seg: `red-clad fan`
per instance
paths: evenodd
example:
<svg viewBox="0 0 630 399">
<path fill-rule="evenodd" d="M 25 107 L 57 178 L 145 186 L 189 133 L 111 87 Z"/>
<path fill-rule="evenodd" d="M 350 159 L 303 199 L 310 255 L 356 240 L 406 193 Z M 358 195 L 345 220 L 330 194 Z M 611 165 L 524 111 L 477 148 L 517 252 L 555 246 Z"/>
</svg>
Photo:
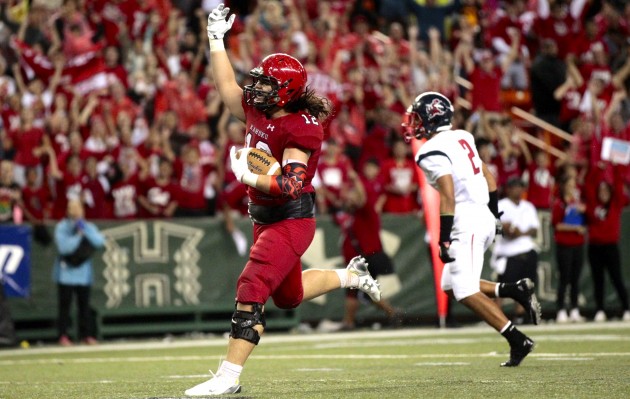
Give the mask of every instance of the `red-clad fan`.
<svg viewBox="0 0 630 399">
<path fill-rule="evenodd" d="M 104 53 L 105 73 L 106 71 L 108 82 L 113 83 L 115 82 L 121 84 L 126 88 L 128 88 L 128 73 L 124 66 L 121 63 L 120 51 L 119 47 L 114 46 L 110 45 L 105 48 Z"/>
<path fill-rule="evenodd" d="M 200 161 L 199 147 L 192 145 L 183 146 L 181 158 L 177 158 L 175 162 L 175 176 L 180 188 L 180 197 L 176 214 L 179 217 L 187 217 L 204 216 L 208 214 L 208 206 L 205 195 L 206 184 L 212 169 L 208 166 L 203 166 Z"/>
<path fill-rule="evenodd" d="M 55 190 L 55 196 L 53 214 L 54 219 L 60 219 L 64 217 L 66 212 L 68 200 L 73 199 L 80 199 L 82 190 L 81 181 L 83 174 L 82 161 L 77 154 L 70 154 L 65 159 L 63 164 L 59 163 L 58 167 L 51 163 L 51 176 L 56 179 Z"/>
<path fill-rule="evenodd" d="M 550 209 L 554 188 L 555 181 L 548 154 L 540 149 L 534 155 L 534 162 L 529 164 L 523 175 L 523 180 L 527 186 L 527 200 L 533 204 L 538 209 Z"/>
<path fill-rule="evenodd" d="M 114 163 L 113 166 L 116 172 L 116 176 L 113 181 L 110 193 L 110 197 L 113 202 L 113 217 L 117 219 L 133 219 L 139 217 L 138 197 L 140 184 L 148 176 L 148 167 L 143 160 L 137 159 L 139 167 L 137 171 L 132 171 L 130 162 Z"/>
<path fill-rule="evenodd" d="M 21 96 L 17 93 L 15 93 L 4 100 L 6 98 L 2 98 L 2 102 L 0 110 L 0 116 L 2 120 L 2 125 L 7 133 L 14 131 L 20 128 L 20 124 Z"/>
<path fill-rule="evenodd" d="M 342 152 L 335 139 L 329 138 L 323 147 L 323 152 L 317 167 L 317 172 L 319 176 L 321 184 L 317 189 L 318 193 L 317 199 L 319 212 L 323 214 L 334 214 L 342 209 L 342 190 L 348 183 L 348 178 L 349 174 L 352 170 L 352 166 L 348 158 Z"/>
<path fill-rule="evenodd" d="M 110 188 L 110 184 L 106 177 L 99 172 L 99 165 L 96 157 L 90 156 L 85 160 L 85 175 L 81 178 L 82 194 L 85 215 L 89 220 L 104 219 L 110 218 L 112 214 L 112 203 L 111 199 L 108 195 Z"/>
<path fill-rule="evenodd" d="M 599 184 L 587 185 L 585 191 L 587 224 L 588 228 L 588 242 L 587 251 L 594 288 L 594 297 L 596 305 L 595 321 L 606 321 L 604 298 L 604 271 L 608 272 L 610 280 L 616 291 L 622 308 L 624 321 L 630 321 L 630 305 L 621 267 L 620 242 L 621 222 L 623 207 L 629 203 L 624 191 L 623 175 L 625 168 L 621 165 L 614 165 L 614 172 L 612 181 L 604 179 L 604 169 L 597 164 L 593 164 L 587 176 L 588 180 Z"/>
<path fill-rule="evenodd" d="M 29 108 L 23 108 L 20 115 L 20 125 L 18 129 L 10 133 L 11 139 L 16 152 L 14 157 L 16 180 L 20 185 L 24 185 L 25 181 L 25 168 L 32 167 L 37 167 L 40 180 L 42 175 L 41 161 L 40 157 L 44 154 L 43 148 L 50 146 L 49 139 L 44 130 L 33 125 L 33 111 Z"/>
<path fill-rule="evenodd" d="M 148 178 L 140 184 L 140 191 L 138 197 L 138 202 L 141 208 L 140 216 L 146 218 L 168 218 L 173 217 L 178 205 L 180 189 L 173 177 L 173 169 L 171 161 L 166 158 L 160 158 L 159 165 L 159 171 L 157 176 Z"/>
<path fill-rule="evenodd" d="M 552 39 L 558 45 L 558 55 L 563 60 L 572 49 L 573 43 L 579 33 L 582 29 L 581 18 L 586 9 L 587 0 L 570 1 L 570 3 L 564 0 L 558 0 L 551 2 L 548 0 L 538 0 L 537 16 L 533 24 L 532 30 L 540 40 L 547 39 Z"/>
<path fill-rule="evenodd" d="M 409 148 L 402 139 L 397 139 L 392 146 L 392 156 L 383 162 L 381 170 L 384 182 L 384 191 L 386 198 L 383 208 L 383 212 L 392 213 L 407 213 L 412 212 L 418 209 L 417 197 L 418 183 L 418 174 L 416 165 L 410 156 Z"/>
<path fill-rule="evenodd" d="M 575 321 L 582 321 L 578 308 L 579 283 L 584 261 L 584 249 L 586 229 L 585 224 L 585 213 L 586 208 L 580 197 L 580 192 L 577 186 L 575 177 L 565 177 L 559 184 L 559 194 L 552 206 L 552 222 L 556 247 L 555 258 L 559 276 L 556 299 L 557 315 L 557 322 L 565 322 L 569 319 L 565 306 L 565 293 L 570 285 L 570 300 L 571 318 Z"/>
<path fill-rule="evenodd" d="M 390 257 L 384 251 L 380 236 L 381 228 L 381 219 L 376 210 L 376 204 L 378 200 L 378 194 L 367 187 L 371 186 L 351 170 L 348 182 L 342 193 L 342 197 L 344 212 L 348 215 L 342 226 L 342 253 L 345 261 L 349 262 L 353 257 L 361 255 L 367 260 L 370 273 L 373 277 L 389 275 L 394 274 L 394 267 Z M 358 298 L 359 293 L 355 290 L 346 290 L 345 313 L 342 322 L 342 330 L 351 330 L 355 328 L 356 314 L 360 305 Z M 395 317 L 397 313 L 395 309 L 387 299 L 383 299 L 374 303 L 379 309 L 383 310 L 391 321 L 398 323 Z"/>
<path fill-rule="evenodd" d="M 41 183 L 41 179 L 38 178 L 38 172 L 36 168 L 30 167 L 26 169 L 26 184 L 22 189 L 22 199 L 25 211 L 29 214 L 32 219 L 31 222 L 41 222 L 50 217 L 50 206 L 52 197 L 46 185 Z"/>
</svg>

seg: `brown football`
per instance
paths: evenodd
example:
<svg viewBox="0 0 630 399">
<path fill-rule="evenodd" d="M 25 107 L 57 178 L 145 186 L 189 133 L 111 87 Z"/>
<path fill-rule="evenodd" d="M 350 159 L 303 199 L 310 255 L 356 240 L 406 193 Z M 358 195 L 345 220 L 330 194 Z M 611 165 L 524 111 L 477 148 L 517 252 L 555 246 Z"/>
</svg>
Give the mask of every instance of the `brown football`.
<svg viewBox="0 0 630 399">
<path fill-rule="evenodd" d="M 260 175 L 281 175 L 281 168 L 279 162 L 272 156 L 263 150 L 256 148 L 250 148 L 247 157 L 247 161 L 248 169 L 253 173 Z M 241 149 L 236 152 L 236 158 L 239 159 L 242 151 Z"/>
</svg>

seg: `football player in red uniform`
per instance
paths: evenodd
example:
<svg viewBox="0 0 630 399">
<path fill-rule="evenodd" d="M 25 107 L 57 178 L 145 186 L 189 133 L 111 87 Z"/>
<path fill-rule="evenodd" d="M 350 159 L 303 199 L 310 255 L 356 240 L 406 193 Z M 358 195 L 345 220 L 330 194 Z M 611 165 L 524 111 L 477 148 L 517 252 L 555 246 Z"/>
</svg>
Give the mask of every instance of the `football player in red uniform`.
<svg viewBox="0 0 630 399">
<path fill-rule="evenodd" d="M 314 204 L 314 189 L 311 182 L 316 170 L 323 138 L 322 119 L 329 114 L 327 103 L 306 86 L 307 78 L 306 71 L 300 62 L 287 54 L 273 54 L 264 58 L 259 66 L 250 71 L 254 83 L 242 89 L 238 84 L 222 40 L 225 33 L 231 28 L 235 15 L 227 18 L 230 9 L 221 4 L 209 14 L 207 28 L 214 79 L 223 102 L 233 115 L 246 123 L 245 147 L 237 160 L 235 147 L 230 148 L 231 167 L 237 179 L 248 186 L 249 212 L 254 227 L 254 243 L 251 248 L 249 259 L 237 282 L 236 307 L 233 316 L 227 354 L 218 371 L 211 379 L 187 390 L 185 395 L 202 396 L 238 393 L 241 389 L 239 378 L 245 362 L 259 341 L 265 326 L 264 304 L 271 297 L 278 308 L 295 308 L 302 302 L 339 288 L 358 288 L 365 292 L 375 301 L 380 301 L 380 289 L 367 270 L 367 264 L 363 258 L 354 258 L 346 269 L 332 270 L 311 269 L 302 272 L 300 258 L 312 241 L 315 231 Z M 257 175 L 249 171 L 246 163 L 247 151 L 252 148 L 263 149 L 282 163 L 282 174 L 278 176 Z"/>
</svg>

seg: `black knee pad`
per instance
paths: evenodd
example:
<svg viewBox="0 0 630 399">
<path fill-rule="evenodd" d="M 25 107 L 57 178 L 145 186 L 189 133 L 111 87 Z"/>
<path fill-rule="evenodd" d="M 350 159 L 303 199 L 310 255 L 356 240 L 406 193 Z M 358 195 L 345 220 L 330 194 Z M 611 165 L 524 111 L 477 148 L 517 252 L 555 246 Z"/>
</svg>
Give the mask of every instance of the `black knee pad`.
<svg viewBox="0 0 630 399">
<path fill-rule="evenodd" d="M 235 310 L 232 317 L 230 337 L 237 339 L 243 339 L 256 345 L 257 345 L 260 339 L 259 332 L 252 327 L 260 324 L 264 328 L 266 324 L 264 314 L 262 310 L 262 304 L 258 303 L 253 303 L 253 312 L 239 310 Z"/>
</svg>

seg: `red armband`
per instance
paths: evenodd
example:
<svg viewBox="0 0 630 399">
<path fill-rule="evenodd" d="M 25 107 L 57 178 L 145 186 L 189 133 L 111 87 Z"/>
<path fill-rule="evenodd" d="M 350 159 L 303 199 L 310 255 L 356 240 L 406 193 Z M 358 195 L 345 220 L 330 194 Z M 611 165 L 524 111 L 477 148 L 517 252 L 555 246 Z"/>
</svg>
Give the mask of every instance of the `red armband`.
<svg viewBox="0 0 630 399">
<path fill-rule="evenodd" d="M 295 199 L 299 197 L 303 187 L 303 183 L 306 178 L 306 165 L 296 162 L 291 162 L 283 167 L 283 174 L 278 176 L 273 180 L 271 181 L 269 193 L 275 196 L 281 196 L 285 198 Z"/>
</svg>

